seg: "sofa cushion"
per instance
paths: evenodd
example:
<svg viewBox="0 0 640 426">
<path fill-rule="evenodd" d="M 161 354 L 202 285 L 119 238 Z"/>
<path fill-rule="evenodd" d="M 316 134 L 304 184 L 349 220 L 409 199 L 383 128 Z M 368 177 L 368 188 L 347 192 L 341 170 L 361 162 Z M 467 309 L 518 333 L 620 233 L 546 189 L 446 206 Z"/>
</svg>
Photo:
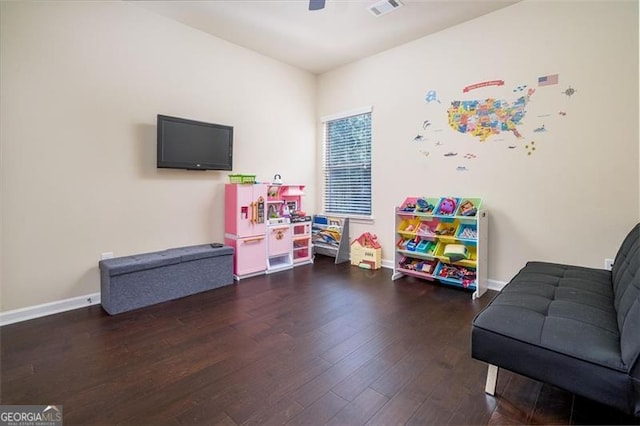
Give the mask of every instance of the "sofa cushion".
<svg viewBox="0 0 640 426">
<path fill-rule="evenodd" d="M 610 272 L 595 269 L 542 262 L 529 262 L 475 320 L 474 325 L 535 346 L 539 346 L 589 362 L 599 364 L 621 371 L 629 371 L 621 361 L 620 347 L 620 336 L 617 326 Z"/>
</svg>

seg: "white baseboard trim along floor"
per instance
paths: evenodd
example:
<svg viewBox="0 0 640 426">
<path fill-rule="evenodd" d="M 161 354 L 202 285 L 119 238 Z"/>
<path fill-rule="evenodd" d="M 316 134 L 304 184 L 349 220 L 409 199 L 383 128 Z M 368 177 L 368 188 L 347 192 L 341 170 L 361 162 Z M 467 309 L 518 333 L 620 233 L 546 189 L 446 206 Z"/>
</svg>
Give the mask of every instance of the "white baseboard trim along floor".
<svg viewBox="0 0 640 426">
<path fill-rule="evenodd" d="M 100 304 L 100 293 L 91 294 L 62 300 L 33 306 L 12 310 L 4 312 L 0 312 L 0 326 L 2 326 L 50 315 L 72 310 L 92 305 Z M 489 279 L 487 279 L 487 287 L 491 290 L 500 291 L 506 284 L 505 282 Z M 382 260 L 382 266 L 386 268 L 393 269 L 393 261 Z"/>
</svg>

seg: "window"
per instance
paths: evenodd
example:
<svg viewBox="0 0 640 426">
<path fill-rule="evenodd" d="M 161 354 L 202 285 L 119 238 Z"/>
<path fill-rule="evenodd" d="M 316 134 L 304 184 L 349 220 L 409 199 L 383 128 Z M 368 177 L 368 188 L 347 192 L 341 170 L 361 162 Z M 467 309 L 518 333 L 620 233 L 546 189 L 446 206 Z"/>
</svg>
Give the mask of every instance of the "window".
<svg viewBox="0 0 640 426">
<path fill-rule="evenodd" d="M 324 159 L 323 163 L 324 183 L 323 203 L 325 213 L 355 217 L 370 218 L 372 213 L 371 204 L 371 107 L 359 110 L 324 118 Z"/>
</svg>

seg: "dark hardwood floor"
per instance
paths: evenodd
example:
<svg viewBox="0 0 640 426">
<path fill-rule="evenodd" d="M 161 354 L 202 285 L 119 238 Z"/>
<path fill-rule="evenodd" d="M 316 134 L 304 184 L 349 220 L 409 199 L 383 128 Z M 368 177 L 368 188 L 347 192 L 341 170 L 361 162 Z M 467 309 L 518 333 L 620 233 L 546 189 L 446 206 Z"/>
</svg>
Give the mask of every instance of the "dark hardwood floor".
<svg viewBox="0 0 640 426">
<path fill-rule="evenodd" d="M 468 292 L 405 277 L 393 283 L 390 270 L 368 271 L 345 264 L 333 265 L 333 258 L 318 256 L 315 264 L 244 280 L 238 284 L 116 316 L 108 316 L 99 305 L 1 327 L 1 379 L 0 400 L 2 404 L 62 404 L 65 425 L 124 424 L 247 424 L 417 425 L 438 424 L 639 424 L 637 419 L 547 385 L 504 371 L 500 373 L 496 398 L 484 394 L 486 365 L 470 358 L 470 324 L 475 314 L 493 297 L 492 292 L 473 302 Z"/>
</svg>

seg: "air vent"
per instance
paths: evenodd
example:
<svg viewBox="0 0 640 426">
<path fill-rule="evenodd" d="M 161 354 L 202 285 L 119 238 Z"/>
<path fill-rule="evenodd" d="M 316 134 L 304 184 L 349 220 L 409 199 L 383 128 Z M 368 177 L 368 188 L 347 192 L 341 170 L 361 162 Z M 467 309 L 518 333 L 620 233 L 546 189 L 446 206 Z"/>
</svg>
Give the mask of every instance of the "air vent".
<svg viewBox="0 0 640 426">
<path fill-rule="evenodd" d="M 373 15 L 377 16 L 381 16 L 386 14 L 404 5 L 398 0 L 382 0 L 370 6 L 369 5 L 368 9 Z"/>
</svg>

